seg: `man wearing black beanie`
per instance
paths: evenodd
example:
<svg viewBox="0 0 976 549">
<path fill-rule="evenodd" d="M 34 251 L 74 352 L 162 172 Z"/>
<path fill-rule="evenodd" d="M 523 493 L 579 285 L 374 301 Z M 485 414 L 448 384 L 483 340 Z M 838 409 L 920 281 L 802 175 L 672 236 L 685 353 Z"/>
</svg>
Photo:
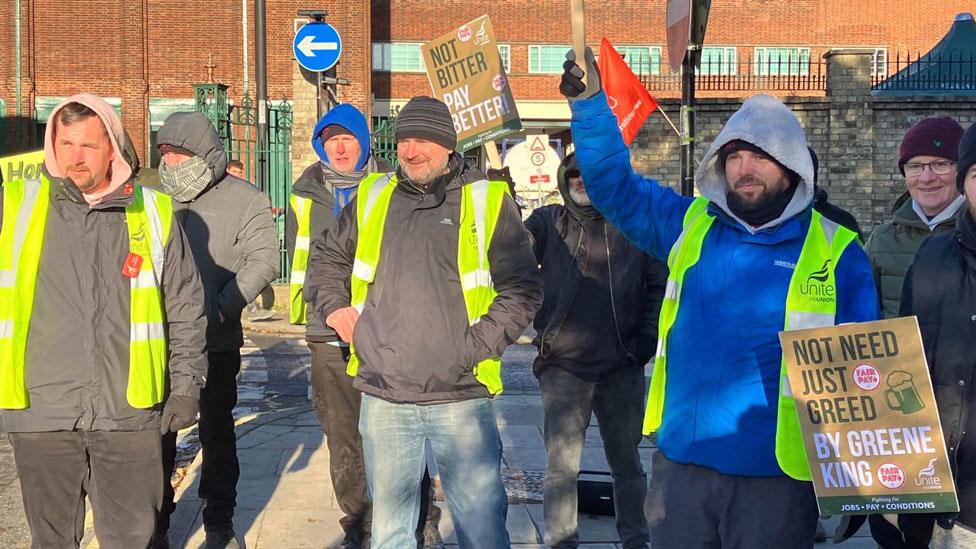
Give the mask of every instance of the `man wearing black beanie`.
<svg viewBox="0 0 976 549">
<path fill-rule="evenodd" d="M 976 336 L 976 188 L 976 124 L 967 130 L 958 145 L 956 185 L 966 202 L 956 218 L 954 231 L 928 238 L 919 249 L 906 276 L 902 294 L 900 316 L 917 316 L 929 366 L 937 405 L 951 464 L 955 464 L 953 477 L 960 507 L 958 516 L 922 514 L 899 515 L 898 526 L 907 548 L 935 547 L 976 547 L 976 419 L 976 394 L 972 381 L 976 365 L 971 348 Z"/>
<path fill-rule="evenodd" d="M 311 265 L 319 275 L 320 298 L 315 310 L 343 340 L 352 343 L 348 373 L 355 376 L 354 387 L 363 393 L 359 427 L 362 435 L 368 483 L 373 500 L 372 544 L 374 548 L 412 547 L 421 496 L 418 488 L 425 458 L 424 443 L 430 443 L 461 547 L 502 548 L 510 545 L 506 528 L 507 500 L 500 476 L 501 445 L 490 397 L 501 393 L 500 356 L 533 318 L 542 301 L 540 277 L 528 234 L 505 182 L 488 181 L 483 173 L 468 166 L 454 149 L 458 141 L 450 112 L 443 102 L 427 97 L 414 97 L 400 111 L 396 128 L 399 168 L 396 173 L 372 174 L 361 182 L 357 198 L 340 215 L 337 228 L 312 250 Z"/>
</svg>

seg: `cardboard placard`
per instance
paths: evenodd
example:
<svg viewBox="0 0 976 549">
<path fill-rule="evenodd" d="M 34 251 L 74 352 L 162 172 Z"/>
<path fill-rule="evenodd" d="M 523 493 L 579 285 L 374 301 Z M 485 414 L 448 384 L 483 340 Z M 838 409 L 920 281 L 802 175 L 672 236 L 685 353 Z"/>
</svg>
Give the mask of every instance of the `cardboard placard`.
<svg viewBox="0 0 976 549">
<path fill-rule="evenodd" d="M 5 181 L 10 181 L 22 179 L 29 180 L 41 178 L 41 170 L 44 160 L 44 150 L 30 152 L 3 157 L 0 157 L 0 176 Z"/>
<path fill-rule="evenodd" d="M 521 129 L 521 123 L 508 79 L 504 71 L 489 17 L 484 15 L 422 46 L 423 57 L 434 97 L 443 101 L 450 109 L 458 139 L 457 150 L 462 152 Z"/>
<path fill-rule="evenodd" d="M 783 332 L 779 335 L 821 515 L 880 513 L 923 513 L 956 512 L 959 508 L 929 373 L 915 316 L 879 321 Z"/>
</svg>

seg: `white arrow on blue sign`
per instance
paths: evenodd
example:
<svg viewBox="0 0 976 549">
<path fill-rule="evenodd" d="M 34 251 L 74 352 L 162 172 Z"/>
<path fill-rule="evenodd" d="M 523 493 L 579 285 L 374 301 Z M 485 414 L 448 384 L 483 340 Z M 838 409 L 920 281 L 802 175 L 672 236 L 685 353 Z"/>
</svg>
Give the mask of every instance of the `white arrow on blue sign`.
<svg viewBox="0 0 976 549">
<path fill-rule="evenodd" d="M 306 69 L 313 72 L 325 71 L 333 67 L 338 61 L 342 48 L 342 41 L 336 29 L 327 23 L 321 22 L 310 22 L 301 27 L 295 36 L 293 43 L 293 49 L 295 57 L 299 64 Z"/>
</svg>

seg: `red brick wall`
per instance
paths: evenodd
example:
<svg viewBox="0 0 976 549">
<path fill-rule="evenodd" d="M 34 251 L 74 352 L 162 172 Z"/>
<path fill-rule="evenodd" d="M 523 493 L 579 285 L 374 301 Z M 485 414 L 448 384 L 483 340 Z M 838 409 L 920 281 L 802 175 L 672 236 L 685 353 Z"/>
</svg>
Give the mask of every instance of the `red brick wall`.
<svg viewBox="0 0 976 549">
<path fill-rule="evenodd" d="M 55 97 L 83 90 L 122 98 L 125 122 L 140 146 L 146 129 L 145 100 L 149 97 L 192 97 L 192 84 L 205 80 L 208 54 L 213 53 L 216 80 L 229 85 L 231 97 L 239 99 L 243 93 L 242 0 L 210 0 L 206 2 L 175 2 L 171 0 L 22 0 L 24 59 L 24 107 L 31 105 L 31 51 L 34 55 L 35 94 Z M 425 41 L 487 12 L 492 18 L 499 41 L 511 44 L 513 86 L 519 99 L 558 99 L 557 76 L 526 75 L 528 44 L 570 42 L 568 0 L 494 0 L 490 2 L 465 0 L 267 0 L 268 58 L 268 94 L 272 100 L 293 97 L 291 45 L 297 9 L 327 9 L 346 42 L 337 75 L 354 83 L 340 88 L 340 98 L 367 110 L 372 98 L 405 97 L 430 91 L 425 75 L 369 73 L 370 41 Z M 925 52 L 944 35 L 956 13 L 975 9 L 972 0 L 713 0 L 707 44 L 738 46 L 740 59 L 750 55 L 755 45 L 799 45 L 811 47 L 814 58 L 831 46 L 887 46 L 890 55 L 907 50 Z M 665 0 L 591 0 L 587 5 L 588 42 L 596 45 L 602 35 L 619 44 L 665 44 Z M 0 0 L 0 93 L 11 116 L 15 111 L 13 0 Z M 247 0 L 249 19 L 248 48 L 250 87 L 254 95 L 254 0 Z M 145 12 L 148 23 L 148 44 L 143 44 L 142 19 Z"/>
<path fill-rule="evenodd" d="M 886 47 L 893 58 L 897 52 L 926 52 L 945 34 L 957 13 L 976 10 L 972 0 L 915 0 L 911 1 L 871 0 L 713 0 L 706 37 L 708 45 L 737 46 L 740 60 L 751 57 L 755 46 L 802 46 L 811 48 L 811 59 L 818 59 L 827 49 L 844 46 Z M 571 34 L 568 1 L 497 0 L 489 4 L 460 0 L 374 0 L 372 32 L 374 41 L 426 41 L 487 12 L 491 17 L 498 42 L 511 44 L 512 85 L 518 99 L 558 99 L 558 76 L 528 75 L 528 44 L 570 44 Z M 662 45 L 662 71 L 666 72 L 666 0 L 588 1 L 586 8 L 587 41 L 596 47 L 604 35 L 615 44 Z M 389 96 L 403 98 L 430 91 L 424 75 L 374 73 L 376 97 Z"/>
</svg>

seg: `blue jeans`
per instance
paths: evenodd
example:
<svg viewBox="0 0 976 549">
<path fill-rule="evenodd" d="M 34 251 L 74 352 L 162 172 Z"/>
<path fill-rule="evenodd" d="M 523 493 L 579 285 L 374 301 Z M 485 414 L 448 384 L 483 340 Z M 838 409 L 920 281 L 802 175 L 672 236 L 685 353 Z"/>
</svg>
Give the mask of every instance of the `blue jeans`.
<svg viewBox="0 0 976 549">
<path fill-rule="evenodd" d="M 359 427 L 362 437 L 368 486 L 373 500 L 372 549 L 398 549 L 416 546 L 415 531 L 421 503 L 420 483 L 425 467 L 425 443 L 429 441 L 442 483 L 460 547 L 484 549 L 507 548 L 510 544 L 506 527 L 507 499 L 500 475 L 502 448 L 491 399 L 484 398 L 434 405 L 397 404 L 364 394 L 362 401 Z"/>
</svg>

